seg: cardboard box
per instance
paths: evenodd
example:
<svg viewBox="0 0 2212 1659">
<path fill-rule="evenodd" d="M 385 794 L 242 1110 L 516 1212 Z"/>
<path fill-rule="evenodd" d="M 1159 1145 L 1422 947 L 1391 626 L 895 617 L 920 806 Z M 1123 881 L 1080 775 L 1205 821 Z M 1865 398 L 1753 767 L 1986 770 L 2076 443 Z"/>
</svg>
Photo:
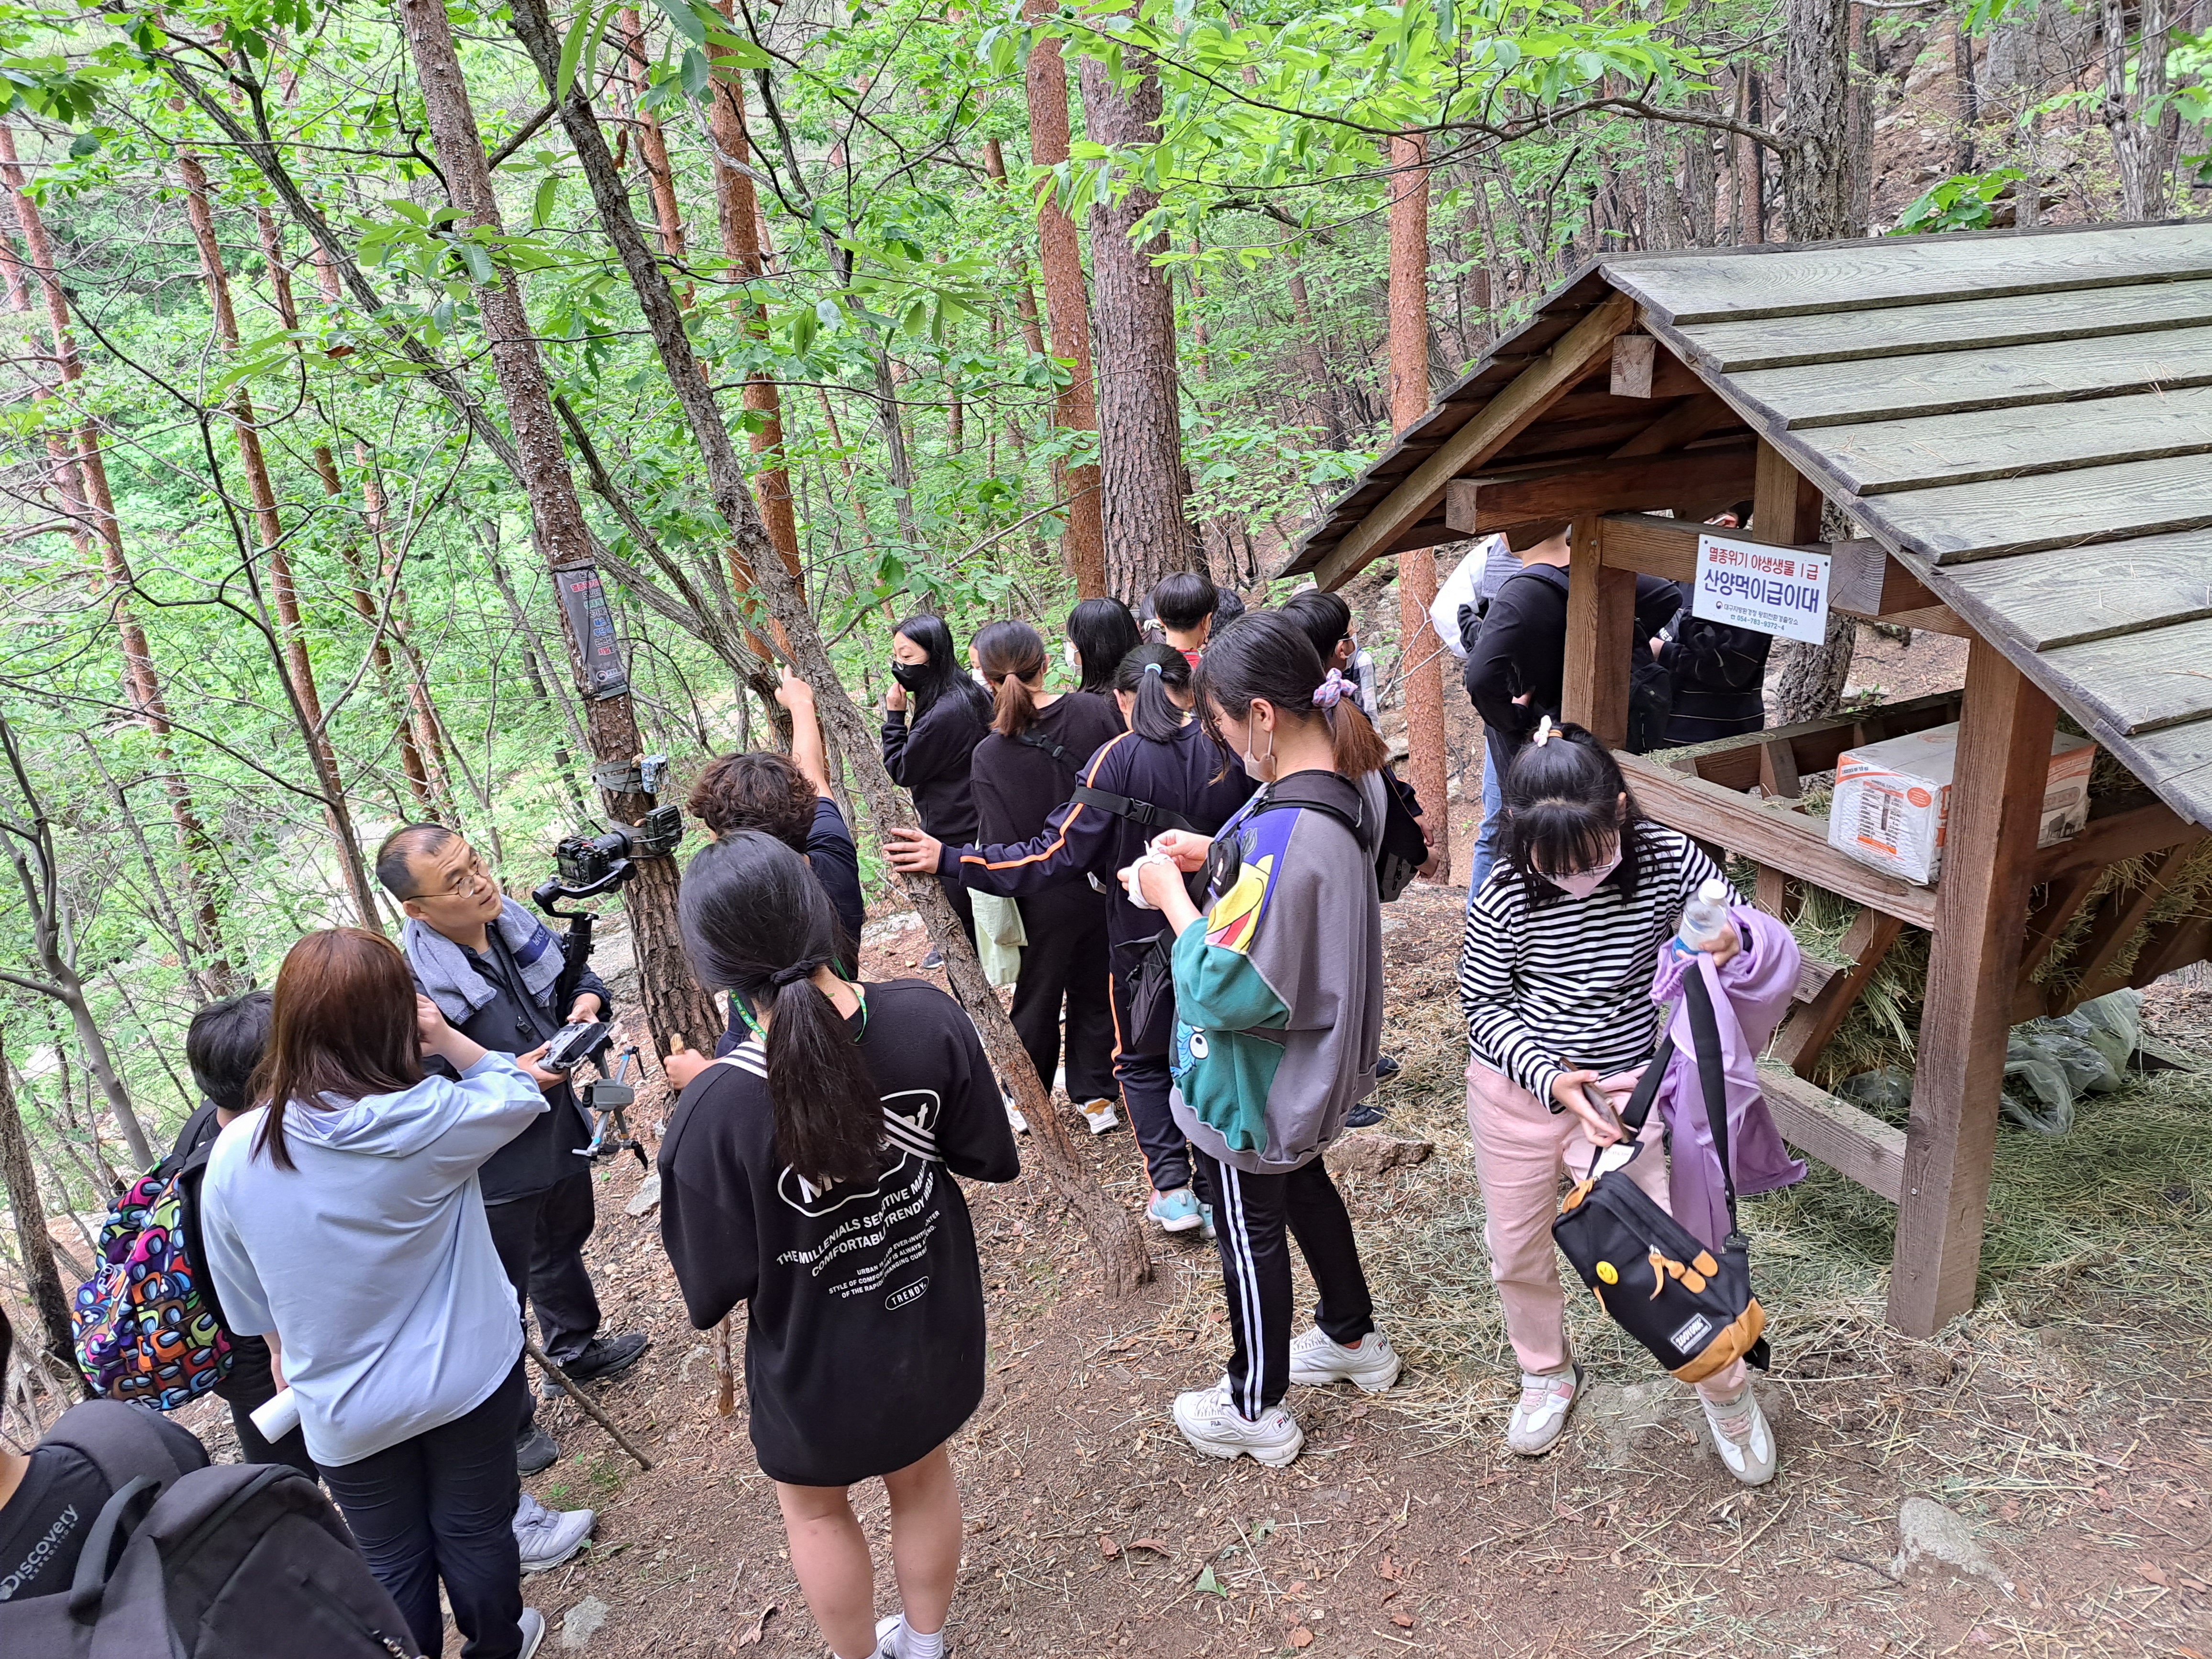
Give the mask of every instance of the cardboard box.
<svg viewBox="0 0 2212 1659">
<path fill-rule="evenodd" d="M 1840 757 L 1828 823 L 1829 844 L 1878 869 L 1919 884 L 1933 884 L 1940 872 L 1960 727 L 1954 723 L 1844 751 Z M 2039 847 L 2071 838 L 2087 821 L 2089 775 L 2095 750 L 2091 739 L 2061 732 L 2053 737 L 2051 764 L 2042 804 Z"/>
</svg>

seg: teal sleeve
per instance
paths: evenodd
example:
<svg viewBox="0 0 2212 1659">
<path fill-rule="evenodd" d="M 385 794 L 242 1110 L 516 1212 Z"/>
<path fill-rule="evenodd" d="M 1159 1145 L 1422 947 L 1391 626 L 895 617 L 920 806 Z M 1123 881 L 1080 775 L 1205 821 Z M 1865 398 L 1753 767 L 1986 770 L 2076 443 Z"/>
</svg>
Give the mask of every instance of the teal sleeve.
<svg viewBox="0 0 2212 1659">
<path fill-rule="evenodd" d="M 1287 1022 L 1290 1011 L 1243 951 L 1208 943 L 1206 917 L 1200 916 L 1188 924 L 1176 938 L 1171 958 L 1179 1020 L 1204 1030 L 1229 1031 L 1280 1027 Z"/>
</svg>

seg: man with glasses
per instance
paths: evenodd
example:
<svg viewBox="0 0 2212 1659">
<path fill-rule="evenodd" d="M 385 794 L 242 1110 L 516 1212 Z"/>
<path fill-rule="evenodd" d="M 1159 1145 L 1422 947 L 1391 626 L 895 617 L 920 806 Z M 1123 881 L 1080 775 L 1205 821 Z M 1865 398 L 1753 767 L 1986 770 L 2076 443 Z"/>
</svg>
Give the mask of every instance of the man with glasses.
<svg viewBox="0 0 2212 1659">
<path fill-rule="evenodd" d="M 544 1090 L 550 1109 L 482 1167 L 480 1179 L 493 1240 L 522 1306 L 535 1310 L 545 1353 L 579 1382 L 610 1376 L 635 1363 L 648 1344 L 642 1332 L 599 1337 L 600 1310 L 580 1254 L 596 1221 L 590 1161 L 576 1154 L 590 1139 L 590 1126 L 564 1075 L 536 1064 L 562 1024 L 605 1018 L 611 1000 L 605 984 L 586 967 L 570 1006 L 556 1011 L 550 1005 L 562 963 L 560 940 L 523 906 L 507 896 L 465 839 L 441 824 L 404 825 L 385 839 L 376 859 L 377 877 L 408 918 L 400 939 L 419 986 L 459 1030 L 489 1050 L 507 1054 Z M 518 1427 L 517 1463 L 524 1474 L 539 1473 L 559 1455 L 551 1435 L 534 1422 L 534 1406 Z"/>
</svg>

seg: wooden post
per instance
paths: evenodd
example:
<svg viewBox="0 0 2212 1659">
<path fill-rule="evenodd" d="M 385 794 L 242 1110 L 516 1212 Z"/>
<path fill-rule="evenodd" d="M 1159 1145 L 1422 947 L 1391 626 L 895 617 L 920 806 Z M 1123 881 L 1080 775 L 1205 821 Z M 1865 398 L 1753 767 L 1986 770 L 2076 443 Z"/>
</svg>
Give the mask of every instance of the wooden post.
<svg viewBox="0 0 2212 1659">
<path fill-rule="evenodd" d="M 1817 487 L 1802 475 L 1786 456 L 1762 438 L 1758 444 L 1753 501 L 1753 527 L 1760 538 L 1789 545 L 1819 540 L 1823 498 Z"/>
<path fill-rule="evenodd" d="M 1972 641 L 1918 1054 L 1889 1299 L 1890 1322 L 1909 1336 L 1928 1337 L 1973 1304 L 2008 1034 L 2055 720 L 2055 706 L 1996 647 L 1978 636 Z"/>
<path fill-rule="evenodd" d="M 1632 571 L 1608 568 L 1602 563 L 1603 519 L 1593 515 L 1573 521 L 1562 704 L 1563 719 L 1583 725 L 1611 750 L 1624 747 L 1628 733 L 1630 642 L 1634 630 L 1635 576 Z"/>
</svg>

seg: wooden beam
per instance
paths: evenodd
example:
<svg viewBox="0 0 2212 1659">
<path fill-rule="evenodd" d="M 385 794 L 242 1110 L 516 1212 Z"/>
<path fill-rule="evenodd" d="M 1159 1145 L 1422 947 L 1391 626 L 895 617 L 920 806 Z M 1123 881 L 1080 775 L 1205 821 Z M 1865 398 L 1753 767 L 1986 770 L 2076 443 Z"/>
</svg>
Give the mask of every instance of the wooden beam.
<svg viewBox="0 0 2212 1659">
<path fill-rule="evenodd" d="M 2112 966 L 2144 923 L 2153 908 L 2165 896 L 2193 848 L 2185 845 L 2171 848 L 2160 856 L 2141 886 L 2129 892 L 2113 892 L 2080 945 L 2074 964 L 2078 969 L 2070 975 L 2078 984 L 2083 1000 L 2089 1000 L 2118 988 L 2127 975 L 2112 974 Z"/>
<path fill-rule="evenodd" d="M 1792 461 L 1763 437 L 1758 441 L 1753 523 L 1763 540 L 1794 544 L 1814 542 L 1819 538 L 1823 497 L 1816 484 L 1797 471 Z"/>
<path fill-rule="evenodd" d="M 1505 477 L 1454 481 L 1445 488 L 1446 523 L 1467 536 L 1482 535 L 1534 521 L 1639 508 L 1668 507 L 1696 514 L 1740 498 L 1753 482 L 1754 453 L 1751 444 L 1731 442 L 1713 447 L 1629 458 L 1564 463 Z"/>
<path fill-rule="evenodd" d="M 1630 654 L 1634 628 L 1635 580 L 1631 573 L 1606 567 L 1602 556 L 1604 521 L 1595 516 L 1579 519 L 1573 523 L 1562 704 L 1563 718 L 1584 726 L 1609 748 L 1618 748 L 1627 741 Z"/>
<path fill-rule="evenodd" d="M 1761 1066 L 1759 1074 L 1762 1093 L 1786 1142 L 1829 1166 L 1895 1204 L 1904 1189 L 1907 1134 L 1778 1066 Z"/>
<path fill-rule="evenodd" d="M 1613 396 L 1646 399 L 1652 398 L 1654 364 L 1657 351 L 1657 342 L 1648 335 L 1630 333 L 1617 337 L 1612 343 L 1608 391 Z"/>
<path fill-rule="evenodd" d="M 1639 805 L 1649 815 L 1698 839 L 1709 841 L 1919 927 L 1936 926 L 1937 894 L 1882 873 L 1828 846 L 1821 823 L 1805 814 L 1762 806 L 1735 790 L 1671 770 L 1647 758 L 1617 750 L 1615 757 Z"/>
<path fill-rule="evenodd" d="M 2055 721 L 2055 704 L 1995 647 L 1979 637 L 1972 641 L 1942 879 L 1936 894 L 1937 916 L 1921 1027 L 1888 1306 L 1891 1322 L 1908 1335 L 1926 1338 L 1973 1304 L 2008 1030 Z"/>
<path fill-rule="evenodd" d="M 1811 540 L 1790 544 L 1739 530 L 1726 532 L 1732 539 L 1832 557 L 1830 606 L 1843 614 L 1960 636 L 1971 635 L 1972 629 L 1880 544 L 1866 538 L 1830 543 Z M 1607 559 L 1638 574 L 1688 582 L 1695 579 L 1697 536 L 1706 527 L 1697 520 L 1624 511 L 1611 516 Z M 1454 485 L 1468 490 L 1463 501 L 1473 503 L 1476 484 Z M 1461 509 L 1472 522 L 1472 511 Z"/>
<path fill-rule="evenodd" d="M 1948 723 L 1956 718 L 1961 694 L 1951 691 L 1754 732 L 1717 742 L 1668 759 L 1668 766 L 1729 788 L 1745 790 L 1763 781 L 1765 747 L 1770 744 L 1787 742 L 1800 776 L 1832 769 L 1843 750 Z"/>
<path fill-rule="evenodd" d="M 1679 448 L 1717 428 L 1741 426 L 1743 420 L 1723 398 L 1701 386 L 1698 392 L 1651 422 L 1613 453 L 1617 459 L 1658 453 Z"/>
<path fill-rule="evenodd" d="M 1840 949 L 1853 964 L 1833 976 L 1811 1000 L 1791 1013 L 1773 1045 L 1773 1056 L 1802 1077 L 1809 1077 L 1818 1057 L 1847 1016 L 1901 933 L 1903 923 L 1867 906 L 1862 908 L 1840 943 Z"/>
<path fill-rule="evenodd" d="M 1633 322 L 1635 304 L 1625 295 L 1613 292 L 1602 300 L 1443 443 L 1353 526 L 1314 568 L 1317 585 L 1326 591 L 1339 588 L 1382 553 L 1399 533 L 1429 514 L 1449 480 L 1485 462 L 1579 381 L 1609 349 L 1612 340 Z"/>
<path fill-rule="evenodd" d="M 2208 833 L 2203 828 L 2184 819 L 2161 803 L 2157 803 L 2092 818 L 2075 836 L 2039 851 L 2034 879 L 2039 884 L 2049 882 L 2061 872 L 2079 867 L 2095 868 L 2185 844 L 2192 845 Z"/>
<path fill-rule="evenodd" d="M 2033 978 L 2102 873 L 2098 866 L 2081 868 L 2056 881 L 2043 884 L 2046 897 L 2029 915 L 2018 973 L 2021 988 L 2020 1000 L 2016 1000 L 2014 1023 L 2033 1015 L 2022 1015 L 2019 1012 L 2032 993 L 2039 999 L 2043 988 L 2033 985 Z"/>
</svg>

